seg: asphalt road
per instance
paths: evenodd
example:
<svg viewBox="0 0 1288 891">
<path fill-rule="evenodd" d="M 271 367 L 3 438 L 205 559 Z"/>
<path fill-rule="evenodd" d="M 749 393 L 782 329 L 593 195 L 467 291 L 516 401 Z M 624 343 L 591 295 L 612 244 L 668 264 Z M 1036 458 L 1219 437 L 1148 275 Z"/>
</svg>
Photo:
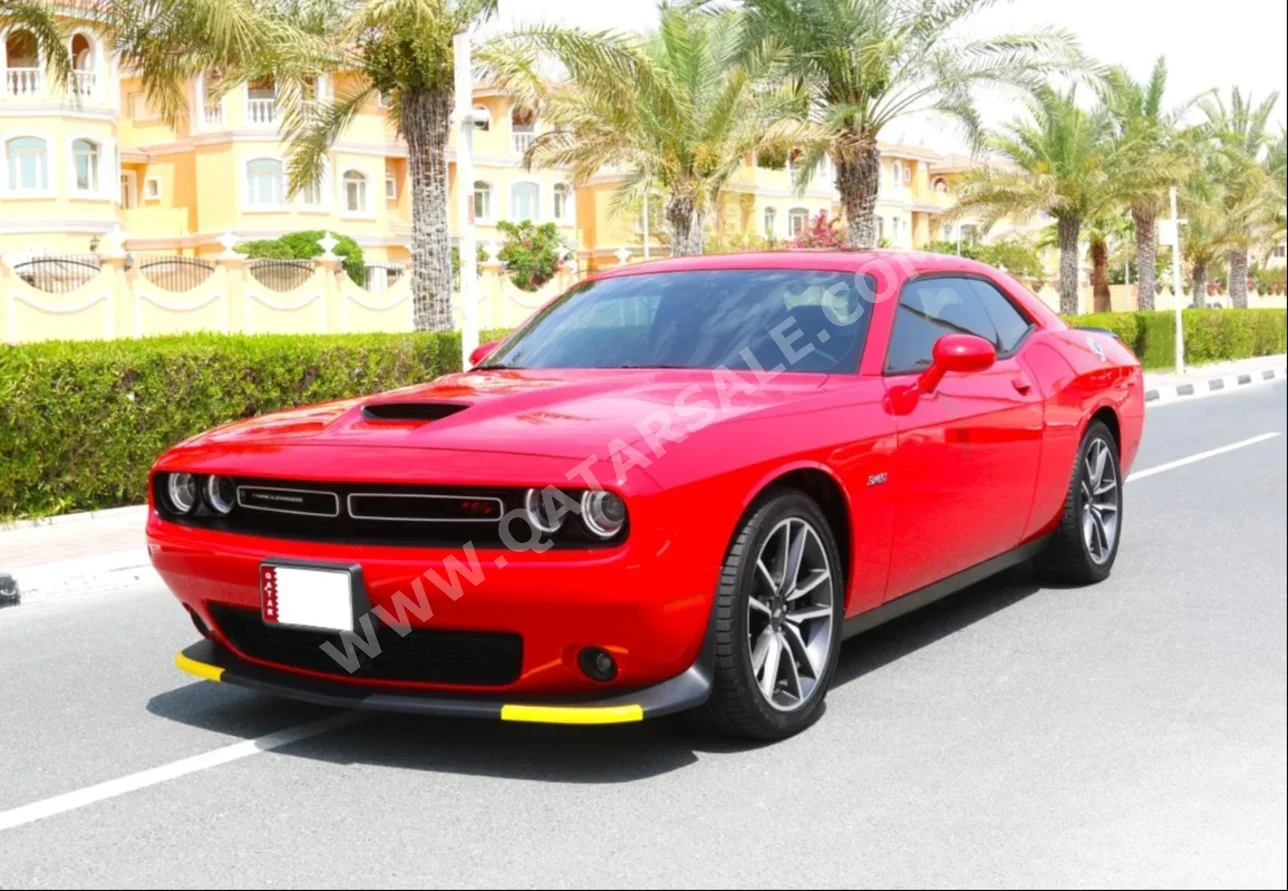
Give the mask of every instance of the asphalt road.
<svg viewBox="0 0 1288 891">
<path fill-rule="evenodd" d="M 0 613 L 0 828 L 22 807 L 71 793 L 67 812 L 0 829 L 0 886 L 659 886 L 1285 886 L 1286 815 L 1287 438 L 1283 435 L 1138 479 L 1127 486 L 1125 538 L 1113 578 L 1094 589 L 1047 589 L 1022 568 L 848 643 L 823 721 L 797 738 L 771 747 L 734 746 L 702 736 L 679 720 L 603 729 L 540 727 L 379 716 L 233 761 L 228 746 L 333 714 L 186 677 L 172 668 L 172 653 L 194 637 L 187 620 L 160 587 L 32 605 Z M 1151 409 L 1138 472 L 1262 434 L 1288 432 L 1288 385 L 1279 383 L 1229 395 Z M 143 787 L 94 802 L 92 786 L 121 778 Z"/>
</svg>

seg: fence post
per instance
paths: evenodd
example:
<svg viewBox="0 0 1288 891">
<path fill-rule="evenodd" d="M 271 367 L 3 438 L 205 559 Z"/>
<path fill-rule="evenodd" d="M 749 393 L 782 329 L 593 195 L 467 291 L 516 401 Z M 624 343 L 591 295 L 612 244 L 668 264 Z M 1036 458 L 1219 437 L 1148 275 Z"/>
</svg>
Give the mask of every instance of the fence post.
<svg viewBox="0 0 1288 891">
<path fill-rule="evenodd" d="M 489 242 L 482 245 L 485 258 L 481 265 L 483 273 L 479 299 L 484 302 L 478 314 L 480 327 L 494 328 L 507 326 L 508 313 L 506 279 L 504 265 L 498 256 L 501 248 L 496 242 Z"/>
<path fill-rule="evenodd" d="M 4 255 L 0 255 L 0 343 L 15 344 L 17 340 L 17 332 L 10 327 L 14 324 L 11 310 L 12 302 L 10 296 L 10 290 L 13 274 Z"/>
<path fill-rule="evenodd" d="M 233 250 L 240 241 L 232 232 L 226 232 L 217 241 L 224 249 L 216 258 L 216 274 L 222 276 L 219 285 L 225 304 L 225 320 L 229 332 L 237 331 L 243 333 L 247 331 L 246 280 L 246 256 Z"/>
<path fill-rule="evenodd" d="M 107 339 L 122 337 L 139 337 L 140 333 L 135 322 L 138 308 L 132 282 L 126 268 L 131 258 L 123 246 L 128 236 L 123 232 L 109 232 L 101 241 L 98 255 L 100 259 L 100 273 L 94 280 L 95 286 L 103 288 L 108 295 L 108 327 L 105 333 Z"/>
<path fill-rule="evenodd" d="M 343 302 L 345 298 L 340 287 L 339 274 L 343 260 L 332 252 L 339 243 L 328 230 L 318 241 L 318 246 L 322 248 L 323 254 L 315 258 L 315 267 L 324 276 L 322 300 L 324 304 L 323 317 L 325 322 L 322 333 L 342 330 L 347 334 L 347 328 L 343 321 Z"/>
</svg>

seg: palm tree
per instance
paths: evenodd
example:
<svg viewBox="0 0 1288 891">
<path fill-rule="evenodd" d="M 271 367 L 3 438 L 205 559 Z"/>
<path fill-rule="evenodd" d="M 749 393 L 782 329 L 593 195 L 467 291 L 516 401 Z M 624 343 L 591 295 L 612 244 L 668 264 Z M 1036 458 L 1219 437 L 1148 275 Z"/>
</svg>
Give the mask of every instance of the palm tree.
<svg viewBox="0 0 1288 891">
<path fill-rule="evenodd" d="M 838 191 L 849 225 L 849 243 L 857 249 L 876 245 L 874 210 L 880 179 L 878 137 L 884 127 L 905 116 L 932 111 L 959 122 L 973 141 L 980 129 L 969 91 L 976 85 L 1006 84 L 1035 88 L 1050 71 L 1084 68 L 1072 37 L 1064 31 L 1051 30 L 968 39 L 958 38 L 956 29 L 992 0 L 926 0 L 914 4 L 900 0 L 743 0 L 743 50 L 750 57 L 771 56 L 785 50 L 785 76 L 805 93 L 809 103 L 793 136 L 802 153 L 805 179 L 824 155 L 831 157 Z"/>
<path fill-rule="evenodd" d="M 1104 79 L 1103 100 L 1112 117 L 1116 138 L 1131 156 L 1130 161 L 1122 166 L 1126 176 L 1125 189 L 1135 233 L 1138 268 L 1138 308 L 1145 311 L 1154 309 L 1156 285 L 1157 219 L 1164 207 L 1170 187 L 1185 181 L 1193 156 L 1182 149 L 1182 134 L 1178 132 L 1179 122 L 1195 100 L 1169 110 L 1163 104 L 1167 75 L 1166 58 L 1159 56 L 1146 83 L 1137 82 L 1121 67 L 1112 68 Z"/>
<path fill-rule="evenodd" d="M 495 13 L 498 0 L 286 0 L 274 8 L 276 28 L 259 70 L 248 71 L 248 77 L 271 73 L 275 77 L 287 154 L 291 194 L 319 183 L 324 176 L 331 147 L 366 105 L 382 100 L 397 131 L 406 141 L 412 194 L 411 289 L 416 330 L 449 330 L 453 325 L 451 305 L 452 276 L 448 207 L 449 185 L 447 154 L 454 104 L 454 36 Z M 344 86 L 332 97 L 319 99 L 312 87 L 318 75 L 343 73 L 334 81 Z"/>
<path fill-rule="evenodd" d="M 1103 210 L 1088 220 L 1085 228 L 1088 245 L 1088 251 L 1092 266 L 1091 280 L 1093 293 L 1094 312 L 1111 312 L 1111 293 L 1109 283 L 1109 254 L 1114 245 L 1127 244 L 1132 221 L 1116 204 Z"/>
<path fill-rule="evenodd" d="M 616 196 L 616 210 L 625 210 L 647 187 L 665 192 L 665 214 L 672 253 L 679 256 L 703 253 L 704 221 L 730 178 L 765 137 L 768 123 L 784 114 L 791 100 L 787 90 L 765 89 L 761 77 L 772 62 L 750 60 L 736 64 L 737 24 L 734 15 L 706 15 L 687 5 L 661 2 L 658 31 L 643 37 L 556 27 L 538 27 L 497 40 L 480 50 L 479 59 L 494 81 L 504 84 L 524 103 L 537 108 L 554 129 L 538 137 L 525 156 L 528 165 L 570 167 L 575 181 L 584 182 L 605 167 L 624 168 L 627 177 Z M 567 71 L 567 79 L 554 88 L 541 73 L 540 59 L 551 55 Z"/>
<path fill-rule="evenodd" d="M 1259 105 L 1237 88 L 1232 88 L 1228 105 L 1220 96 L 1211 97 L 1201 102 L 1212 144 L 1210 159 L 1212 176 L 1218 179 L 1221 215 L 1219 233 L 1227 251 L 1231 299 L 1234 307 L 1247 308 L 1248 251 L 1270 235 L 1279 206 L 1272 179 L 1263 163 L 1271 144 L 1268 123 L 1280 96 L 1276 91 Z"/>
<path fill-rule="evenodd" d="M 1119 205 L 1126 179 L 1120 170 L 1128 155 L 1113 138 L 1112 118 L 1103 106 L 1089 112 L 1077 106 L 1074 87 L 1063 93 L 1041 84 L 1026 101 L 1028 117 L 1018 119 L 985 139 L 985 147 L 1007 163 L 979 167 L 963 177 L 954 216 L 976 211 L 985 216 L 988 225 L 1007 215 L 1027 216 L 1042 211 L 1055 218 L 1060 255 L 1060 312 L 1077 313 L 1079 240 L 1085 222 Z"/>
</svg>

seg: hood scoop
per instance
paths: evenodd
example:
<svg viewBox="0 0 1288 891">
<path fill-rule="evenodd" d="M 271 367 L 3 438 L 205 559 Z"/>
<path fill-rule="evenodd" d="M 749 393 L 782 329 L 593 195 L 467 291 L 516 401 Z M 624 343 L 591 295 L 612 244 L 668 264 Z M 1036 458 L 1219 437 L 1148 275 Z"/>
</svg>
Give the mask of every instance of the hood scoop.
<svg viewBox="0 0 1288 891">
<path fill-rule="evenodd" d="M 464 404 L 443 402 L 421 402 L 403 401 L 395 402 L 368 403 L 362 409 L 363 420 L 378 422 L 420 423 L 444 419 L 466 409 L 468 405 Z"/>
</svg>

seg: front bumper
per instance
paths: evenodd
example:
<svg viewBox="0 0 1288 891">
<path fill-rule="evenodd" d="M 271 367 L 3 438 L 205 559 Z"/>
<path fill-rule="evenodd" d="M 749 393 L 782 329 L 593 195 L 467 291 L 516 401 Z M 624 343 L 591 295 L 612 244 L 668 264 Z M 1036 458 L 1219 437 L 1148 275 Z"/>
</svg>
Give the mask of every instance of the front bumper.
<svg viewBox="0 0 1288 891">
<path fill-rule="evenodd" d="M 714 650 L 710 633 L 706 634 L 698 659 L 687 671 L 668 680 L 627 693 L 619 693 L 599 699 L 566 697 L 512 701 L 499 696 L 451 695 L 394 690 L 326 680 L 268 668 L 243 660 L 223 645 L 204 639 L 175 655 L 177 668 L 205 680 L 233 684 L 270 694 L 332 707 L 443 716 L 493 719 L 517 722 L 588 725 L 630 723 L 683 711 L 703 704 L 710 695 Z"/>
</svg>

